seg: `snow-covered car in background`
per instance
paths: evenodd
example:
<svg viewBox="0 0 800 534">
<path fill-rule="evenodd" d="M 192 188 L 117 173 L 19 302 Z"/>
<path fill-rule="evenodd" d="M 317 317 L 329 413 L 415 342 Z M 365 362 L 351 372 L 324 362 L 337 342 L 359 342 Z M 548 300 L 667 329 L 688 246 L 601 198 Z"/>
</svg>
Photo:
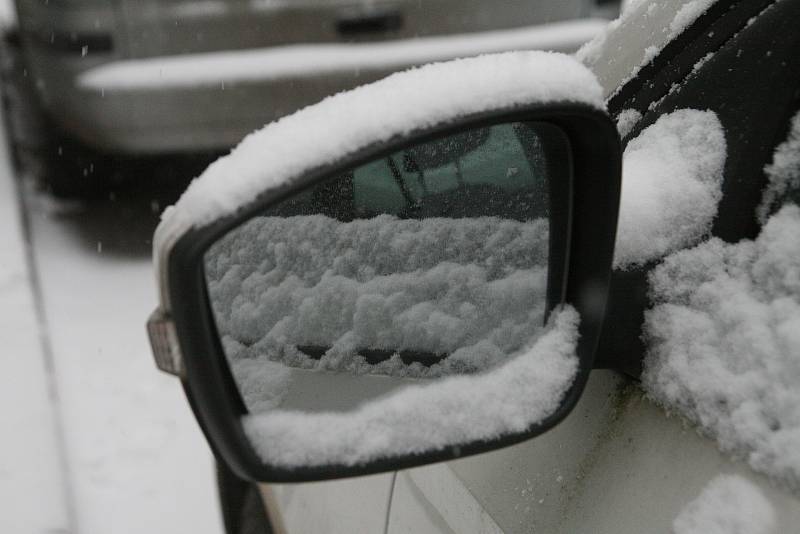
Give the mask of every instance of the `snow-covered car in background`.
<svg viewBox="0 0 800 534">
<path fill-rule="evenodd" d="M 793 532 L 800 519 L 800 125 L 800 34 L 791 30 L 800 15 L 800 0 L 634 2 L 608 30 L 573 56 L 518 52 L 430 65 L 338 95 L 255 132 L 198 178 L 163 219 L 154 241 L 162 303 L 148 324 L 158 367 L 181 377 L 198 420 L 222 466 L 221 487 L 229 532 L 460 532 Z"/>
<path fill-rule="evenodd" d="M 19 28 L 27 66 L 40 102 L 53 128 L 91 149 L 120 154 L 148 155 L 203 151 L 222 152 L 236 144 L 244 135 L 268 122 L 339 91 L 381 78 L 392 72 L 431 61 L 516 49 L 543 49 L 573 51 L 597 34 L 619 7 L 614 1 L 582 0 L 535 2 L 512 0 L 496 4 L 482 0 L 419 2 L 415 0 L 276 2 L 253 0 L 86 0 L 57 1 L 17 0 Z M 73 164 L 77 177 L 96 171 L 85 156 L 68 154 L 79 148 L 62 141 L 53 144 L 64 165 Z M 69 177 L 53 173 L 54 187 L 66 190 Z"/>
</svg>

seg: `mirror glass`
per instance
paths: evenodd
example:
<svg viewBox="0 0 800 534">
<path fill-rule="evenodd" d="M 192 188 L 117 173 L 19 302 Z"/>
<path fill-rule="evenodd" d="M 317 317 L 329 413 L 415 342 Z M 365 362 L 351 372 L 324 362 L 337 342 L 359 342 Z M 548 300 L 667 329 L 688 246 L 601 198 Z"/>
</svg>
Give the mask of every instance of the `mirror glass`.
<svg viewBox="0 0 800 534">
<path fill-rule="evenodd" d="M 245 405 L 250 413 L 287 410 L 309 413 L 345 412 L 408 385 L 430 383 L 452 375 L 475 375 L 497 367 L 543 333 L 547 311 L 548 256 L 550 249 L 550 175 L 554 154 L 564 155 L 565 137 L 557 127 L 541 122 L 514 122 L 471 129 L 398 150 L 317 183 L 278 202 L 222 237 L 205 253 L 205 271 L 209 298 L 222 346 Z"/>
</svg>

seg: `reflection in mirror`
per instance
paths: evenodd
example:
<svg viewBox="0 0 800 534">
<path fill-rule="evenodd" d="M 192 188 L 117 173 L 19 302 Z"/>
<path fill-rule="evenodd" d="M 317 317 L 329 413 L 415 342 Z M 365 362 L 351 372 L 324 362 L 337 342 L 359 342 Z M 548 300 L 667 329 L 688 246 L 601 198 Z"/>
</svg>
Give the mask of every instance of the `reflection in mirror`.
<svg viewBox="0 0 800 534">
<path fill-rule="evenodd" d="M 306 412 L 346 411 L 409 384 L 426 383 L 452 374 L 475 374 L 498 366 L 542 333 L 546 316 L 550 211 L 548 169 L 549 146 L 563 150 L 563 134 L 551 125 L 534 122 L 517 122 L 479 128 L 402 149 L 316 184 L 277 203 L 225 235 L 205 253 L 205 268 L 209 298 L 221 343 L 248 411 L 258 413 L 278 408 Z"/>
</svg>

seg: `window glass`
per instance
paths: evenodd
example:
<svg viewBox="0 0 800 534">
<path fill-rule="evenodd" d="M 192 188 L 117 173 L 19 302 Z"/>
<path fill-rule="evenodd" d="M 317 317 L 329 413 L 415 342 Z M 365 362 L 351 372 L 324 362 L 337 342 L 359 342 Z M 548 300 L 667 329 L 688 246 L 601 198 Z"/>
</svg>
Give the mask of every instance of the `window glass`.
<svg viewBox="0 0 800 534">
<path fill-rule="evenodd" d="M 550 237 L 548 157 L 567 167 L 564 135 L 554 126 L 533 122 L 513 122 L 471 129 L 401 149 L 332 176 L 280 201 L 223 236 L 206 253 L 205 271 L 210 301 L 222 345 L 247 406 L 256 412 L 276 406 L 328 410 L 332 401 L 304 394 L 308 387 L 318 393 L 317 373 L 324 373 L 327 385 L 338 375 L 341 386 L 353 391 L 352 402 L 385 393 L 405 381 L 484 371 L 503 363 L 542 333 L 547 307 Z M 382 375 L 379 382 L 353 377 Z"/>
<path fill-rule="evenodd" d="M 504 194 L 515 196 L 528 192 L 524 205 L 509 198 L 503 198 L 509 202 L 486 207 L 486 213 L 520 220 L 547 215 L 546 195 L 542 194 L 546 185 L 546 157 L 535 125 L 528 123 L 512 123 L 477 129 L 464 134 L 399 151 L 384 158 L 358 167 L 352 174 L 355 213 L 359 216 L 369 216 L 378 213 L 412 216 L 414 207 L 419 209 L 450 191 L 469 186 L 492 186 L 494 191 L 485 194 L 496 200 Z"/>
</svg>

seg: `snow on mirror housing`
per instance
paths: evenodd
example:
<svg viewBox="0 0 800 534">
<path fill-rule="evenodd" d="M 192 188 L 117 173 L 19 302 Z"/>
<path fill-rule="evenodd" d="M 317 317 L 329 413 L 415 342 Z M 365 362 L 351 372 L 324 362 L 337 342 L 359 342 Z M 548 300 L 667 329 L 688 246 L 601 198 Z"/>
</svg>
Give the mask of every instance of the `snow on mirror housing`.
<svg viewBox="0 0 800 534">
<path fill-rule="evenodd" d="M 492 450 L 534 437 L 563 420 L 579 399 L 591 368 L 604 310 L 615 236 L 620 180 L 620 146 L 615 127 L 605 112 L 593 104 L 538 98 L 529 103 L 455 112 L 394 133 L 338 155 L 269 183 L 241 205 L 182 225 L 181 200 L 157 233 L 156 257 L 161 273 L 162 305 L 148 324 L 159 367 L 180 375 L 196 416 L 218 458 L 245 479 L 269 482 L 298 482 L 353 476 L 405 468 Z M 387 112 L 386 128 L 390 129 L 395 103 L 371 104 L 374 127 L 381 128 L 381 108 Z M 308 140 L 280 138 L 278 145 L 305 144 Z M 335 97 L 309 109 L 337 106 Z M 314 128 L 334 128 L 318 117 Z M 273 165 L 264 157 L 266 175 Z"/>
</svg>

